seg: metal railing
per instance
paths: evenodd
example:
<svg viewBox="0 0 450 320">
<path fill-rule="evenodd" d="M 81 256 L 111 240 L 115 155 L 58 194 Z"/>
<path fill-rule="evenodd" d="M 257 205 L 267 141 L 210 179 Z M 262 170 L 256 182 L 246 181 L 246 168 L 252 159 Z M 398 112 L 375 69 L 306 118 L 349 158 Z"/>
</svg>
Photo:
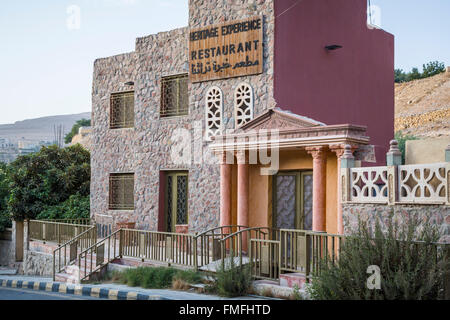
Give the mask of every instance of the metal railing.
<svg viewBox="0 0 450 320">
<path fill-rule="evenodd" d="M 198 267 L 204 266 L 209 264 L 222 258 L 221 251 L 221 246 L 220 241 L 227 237 L 231 234 L 248 228 L 247 226 L 233 225 L 223 226 L 213 228 L 201 233 L 196 235 L 194 238 L 196 242 L 196 246 L 200 249 L 197 250 L 198 256 Z"/>
<path fill-rule="evenodd" d="M 90 218 L 80 218 L 78 219 L 42 219 L 39 221 L 46 221 L 60 223 L 72 224 L 85 225 L 90 225 L 91 223 L 91 222 Z"/>
<path fill-rule="evenodd" d="M 280 241 L 260 239 L 250 239 L 250 251 L 249 259 L 251 267 L 251 273 L 253 277 L 259 279 L 278 280 L 280 275 L 281 255 L 281 245 Z"/>
<path fill-rule="evenodd" d="M 123 229 L 120 229 L 110 235 L 102 240 L 92 245 L 81 252 L 78 256 L 78 266 L 80 274 L 80 281 L 91 278 L 91 275 L 99 271 L 108 264 L 121 256 L 121 241 Z"/>
<path fill-rule="evenodd" d="M 249 262 L 244 260 L 249 257 L 249 250 L 251 242 L 251 239 L 262 240 L 270 240 L 270 237 L 275 235 L 279 232 L 275 229 L 267 227 L 254 227 L 240 230 L 231 234 L 220 240 L 221 256 L 222 269 L 225 269 L 225 261 L 233 259 L 238 258 L 238 265 L 241 266 Z"/>
<path fill-rule="evenodd" d="M 86 231 L 92 227 L 90 225 L 76 224 L 64 223 L 51 221 L 35 220 L 29 220 L 29 227 L 28 231 L 30 240 L 34 240 L 48 242 L 54 242 L 60 244 L 65 243 L 71 240 L 80 234 Z"/>
<path fill-rule="evenodd" d="M 121 229 L 122 232 L 120 240 L 121 256 L 131 257 L 150 260 L 160 262 L 175 264 L 192 267 L 198 266 L 197 259 L 197 247 L 194 234 L 188 234 L 147 231 L 131 229 Z"/>
<path fill-rule="evenodd" d="M 96 226 L 91 226 L 89 229 L 83 232 L 74 238 L 60 246 L 53 251 L 53 282 L 55 279 L 56 273 L 62 272 L 67 265 L 75 264 L 78 257 L 78 253 L 92 246 L 97 242 L 97 230 Z"/>
</svg>

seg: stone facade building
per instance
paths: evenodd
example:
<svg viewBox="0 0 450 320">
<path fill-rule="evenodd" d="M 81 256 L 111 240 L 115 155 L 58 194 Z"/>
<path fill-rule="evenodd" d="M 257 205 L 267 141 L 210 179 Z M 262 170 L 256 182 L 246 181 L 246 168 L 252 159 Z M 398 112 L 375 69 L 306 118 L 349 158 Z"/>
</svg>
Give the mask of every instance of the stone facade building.
<svg viewBox="0 0 450 320">
<path fill-rule="evenodd" d="M 319 200 L 309 210 L 321 210 L 320 228 L 336 232 L 338 228 L 337 184 L 339 152 L 344 144 L 354 143 L 354 150 L 369 144 L 365 126 L 371 121 L 370 136 L 375 145 L 375 155 L 385 152 L 379 145 L 393 136 L 393 78 L 393 36 L 381 30 L 368 28 L 366 24 L 366 0 L 305 0 L 292 7 L 290 1 L 256 0 L 252 1 L 230 0 L 189 0 L 189 26 L 137 39 L 135 51 L 95 61 L 92 92 L 92 150 L 91 215 L 103 230 L 112 230 L 119 223 L 130 222 L 140 229 L 164 231 L 199 232 L 223 223 L 272 224 L 272 198 L 264 196 L 271 192 L 272 178 L 258 180 L 251 168 L 250 181 L 259 185 L 247 185 L 243 192 L 237 180 L 243 174 L 237 166 L 221 168 L 217 149 L 211 147 L 219 137 L 231 136 L 245 127 L 262 129 L 254 121 L 268 121 L 270 130 L 278 123 L 280 128 L 296 130 L 300 143 L 281 153 L 283 169 L 311 172 L 317 164 L 328 173 L 327 187 L 314 196 Z M 261 18 L 262 42 L 248 43 L 248 48 L 262 44 L 262 61 L 253 61 L 254 65 L 262 66 L 261 72 L 249 72 L 244 75 L 199 81 L 189 80 L 197 72 L 190 46 L 196 36 L 202 37 L 208 33 L 191 34 L 200 28 L 214 32 L 212 26 L 232 24 L 230 31 L 244 33 L 257 26 L 251 23 Z M 260 218 L 252 218 L 260 208 L 257 201 L 262 194 L 264 199 L 261 203 L 264 212 Z M 327 137 L 310 145 L 306 141 L 312 137 Z M 187 156 L 192 160 L 181 164 L 175 159 Z M 180 150 L 176 147 L 181 141 L 191 147 Z M 367 117 L 375 106 L 378 110 L 375 117 Z M 199 56 L 212 53 L 206 50 L 197 52 Z M 248 56 L 241 66 L 250 67 Z M 301 61 L 296 58 L 298 49 L 302 53 Z M 299 155 L 292 153 L 295 148 L 302 149 Z M 362 164 L 371 157 L 360 156 Z M 234 23 L 256 17 L 248 23 Z M 275 108 L 294 111 L 298 116 Z M 343 123 L 351 123 L 363 126 L 338 125 Z M 326 179 L 322 173 L 313 179 Z M 378 96 L 376 107 L 371 96 Z M 224 188 L 231 190 L 224 199 Z M 336 92 L 336 88 L 346 88 L 345 92 Z M 230 66 L 227 62 L 220 65 L 224 68 Z M 243 211 L 248 217 L 240 220 Z M 349 97 L 349 90 L 356 93 Z M 331 122 L 330 114 L 336 115 Z M 338 82 L 329 81 L 338 77 Z"/>
</svg>

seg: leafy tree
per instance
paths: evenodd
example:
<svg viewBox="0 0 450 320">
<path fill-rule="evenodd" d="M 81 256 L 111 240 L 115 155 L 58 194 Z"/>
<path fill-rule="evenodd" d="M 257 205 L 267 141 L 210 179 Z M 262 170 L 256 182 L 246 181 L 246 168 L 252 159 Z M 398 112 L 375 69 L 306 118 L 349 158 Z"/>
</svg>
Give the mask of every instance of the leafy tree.
<svg viewBox="0 0 450 320">
<path fill-rule="evenodd" d="M 445 64 L 441 62 L 437 61 L 433 61 L 423 65 L 423 70 L 422 77 L 425 78 L 429 77 L 445 72 Z"/>
<path fill-rule="evenodd" d="M 80 126 L 81 127 L 87 127 L 91 125 L 91 120 L 82 118 L 84 119 L 82 119 L 77 121 L 73 126 L 71 130 L 65 137 L 65 143 L 67 144 L 71 143 L 73 137 L 77 134 L 78 134 Z"/>
<path fill-rule="evenodd" d="M 415 80 L 420 79 L 431 77 L 440 73 L 445 72 L 445 63 L 437 61 L 433 61 L 423 65 L 423 72 L 421 73 L 418 68 L 413 68 L 410 72 L 406 73 L 401 69 L 394 69 L 395 79 L 395 83 L 407 82 Z"/>
<path fill-rule="evenodd" d="M 419 79 L 423 78 L 422 77 L 421 73 L 419 72 L 418 68 L 412 68 L 412 71 L 408 74 L 407 75 L 407 81 L 411 81 Z"/>
<path fill-rule="evenodd" d="M 67 200 L 59 204 L 53 206 L 49 206 L 36 216 L 37 220 L 54 219 L 75 219 L 90 218 L 90 196 L 83 196 L 79 194 L 75 194 L 70 196 Z"/>
<path fill-rule="evenodd" d="M 8 167 L 5 163 L 0 163 L 0 232 L 4 231 L 4 229 L 11 226 L 11 219 L 9 214 L 7 210 L 7 200 L 9 196 L 9 188 L 8 171 Z"/>
<path fill-rule="evenodd" d="M 33 154 L 18 157 L 15 161 L 10 164 L 10 195 L 8 203 L 8 209 L 14 219 L 18 220 L 29 219 L 34 219 L 40 214 L 53 206 L 57 206 L 63 203 L 63 207 L 74 207 L 77 198 L 72 198 L 72 202 L 64 203 L 74 195 L 82 197 L 89 196 L 90 182 L 90 153 L 78 144 L 67 148 L 60 148 L 56 146 L 44 147 L 38 152 Z"/>
<path fill-rule="evenodd" d="M 395 76 L 395 82 L 397 83 L 406 82 L 407 76 L 405 72 L 401 69 L 396 69 L 394 70 Z"/>
</svg>

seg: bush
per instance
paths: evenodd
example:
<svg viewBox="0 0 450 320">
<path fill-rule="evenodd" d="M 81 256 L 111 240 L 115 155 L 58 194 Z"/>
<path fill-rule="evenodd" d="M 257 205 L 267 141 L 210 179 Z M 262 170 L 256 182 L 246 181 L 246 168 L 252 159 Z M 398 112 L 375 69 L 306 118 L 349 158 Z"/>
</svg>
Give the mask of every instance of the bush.
<svg viewBox="0 0 450 320">
<path fill-rule="evenodd" d="M 137 267 L 139 268 L 128 269 L 120 273 L 120 275 L 117 273 L 111 274 L 110 277 L 113 281 L 117 281 L 132 287 L 139 287 L 157 289 L 166 288 L 174 286 L 174 283 L 178 283 L 177 288 L 182 290 L 186 285 L 181 286 L 180 284 L 190 284 L 202 281 L 201 280 L 201 276 L 198 272 L 192 271 L 176 270 L 178 269 L 163 267 Z"/>
<path fill-rule="evenodd" d="M 251 270 L 249 265 L 241 266 L 236 266 L 234 260 L 235 259 L 230 259 L 228 263 L 226 263 L 224 267 L 220 267 L 215 276 L 215 281 L 210 291 L 219 294 L 220 296 L 233 297 L 242 296 L 247 295 L 250 291 L 251 286 L 252 282 Z"/>
<path fill-rule="evenodd" d="M 433 61 L 423 65 L 423 72 L 421 73 L 418 68 L 412 68 L 411 72 L 406 73 L 401 69 L 394 69 L 395 78 L 395 82 L 398 83 L 413 81 L 414 80 L 426 78 L 445 72 L 445 64 L 441 62 L 437 61 Z"/>
<path fill-rule="evenodd" d="M 354 300 L 363 300 L 382 299 L 393 300 L 404 299 L 409 300 L 442 298 L 444 281 L 443 270 L 449 269 L 448 263 L 445 267 L 442 254 L 438 253 L 436 258 L 433 244 L 439 237 L 437 230 L 427 225 L 421 227 L 416 219 L 411 219 L 407 225 L 399 226 L 392 223 L 383 232 L 378 222 L 375 227 L 375 231 L 369 231 L 367 224 L 360 222 L 359 228 L 352 237 L 347 237 L 343 242 L 339 259 L 335 265 L 323 263 L 320 274 L 315 274 L 307 291 L 313 299 L 324 300 L 335 299 Z M 381 283 L 381 289 L 368 289 L 367 282 L 370 275 L 368 271 L 368 266 L 376 266 L 380 267 Z M 421 245 L 414 241 L 422 241 Z"/>
</svg>

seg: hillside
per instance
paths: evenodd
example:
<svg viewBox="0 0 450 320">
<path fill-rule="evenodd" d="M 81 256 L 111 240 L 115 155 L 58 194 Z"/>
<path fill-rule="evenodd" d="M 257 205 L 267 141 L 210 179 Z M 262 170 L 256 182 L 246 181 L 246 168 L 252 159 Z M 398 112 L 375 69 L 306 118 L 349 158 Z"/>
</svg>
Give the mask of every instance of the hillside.
<svg viewBox="0 0 450 320">
<path fill-rule="evenodd" d="M 23 137 L 28 140 L 38 141 L 43 140 L 54 141 L 54 126 L 61 125 L 64 127 L 64 133 L 68 133 L 77 120 L 79 120 L 83 118 L 90 119 L 91 115 L 90 111 L 85 113 L 45 117 L 15 122 L 14 124 L 10 124 L 0 125 L 0 138 L 7 138 L 13 142 L 15 142 Z"/>
<path fill-rule="evenodd" d="M 450 72 L 446 72 L 432 77 L 395 85 L 395 111 L 396 115 L 395 124 L 395 131 L 401 131 L 405 134 L 413 135 L 419 137 L 427 137 L 450 136 Z"/>
</svg>

